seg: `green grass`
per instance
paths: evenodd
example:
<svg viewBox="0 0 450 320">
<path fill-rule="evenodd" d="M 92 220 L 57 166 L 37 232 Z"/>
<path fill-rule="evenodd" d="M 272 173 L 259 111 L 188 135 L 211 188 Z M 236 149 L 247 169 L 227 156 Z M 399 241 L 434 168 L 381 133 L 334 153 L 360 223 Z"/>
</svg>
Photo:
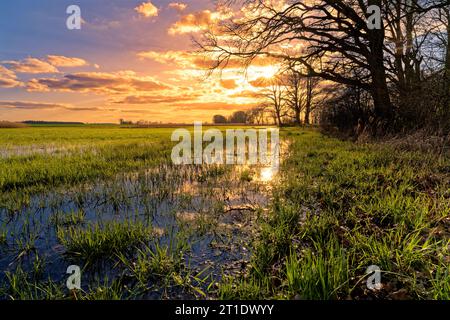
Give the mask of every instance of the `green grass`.
<svg viewBox="0 0 450 320">
<path fill-rule="evenodd" d="M 2 245 L 6 244 L 7 240 L 7 232 L 6 227 L 2 227 L 1 229 L 0 227 L 0 246 L 2 246 Z"/>
<path fill-rule="evenodd" d="M 61 286 L 51 280 L 45 281 L 34 279 L 19 266 L 14 272 L 5 272 L 8 284 L 3 290 L 5 295 L 12 300 L 58 300 L 65 299 L 65 293 Z"/>
<path fill-rule="evenodd" d="M 50 220 L 54 225 L 59 226 L 66 226 L 77 225 L 81 224 L 85 222 L 85 213 L 82 211 L 76 211 L 68 213 L 57 212 L 52 216 L 51 216 Z"/>
<path fill-rule="evenodd" d="M 253 180 L 253 172 L 250 170 L 245 170 L 241 172 L 240 180 L 245 182 L 249 182 Z"/>
<path fill-rule="evenodd" d="M 137 281 L 137 287 L 134 288 L 135 291 L 147 292 L 153 290 L 157 290 L 162 292 L 161 298 L 168 298 L 165 292 L 177 288 L 194 296 L 201 298 L 206 297 L 206 294 L 202 288 L 208 280 L 207 268 L 198 272 L 190 269 L 187 261 L 186 255 L 189 250 L 190 246 L 186 238 L 187 234 L 179 233 L 170 236 L 172 237 L 168 244 L 162 244 L 157 238 L 150 244 L 137 249 L 137 254 L 131 257 L 127 254 L 121 253 L 117 255 L 119 259 L 129 272 L 131 276 Z"/>
<path fill-rule="evenodd" d="M 219 298 L 259 298 L 347 299 L 348 297 L 362 299 L 373 297 L 395 299 L 395 291 L 406 290 L 408 297 L 420 299 L 430 298 L 447 299 L 450 293 L 448 283 L 449 275 L 448 266 L 441 262 L 449 260 L 449 234 L 446 230 L 450 206 L 448 169 L 450 165 L 449 156 L 439 156 L 434 154 L 400 150 L 385 144 L 370 144 L 360 145 L 324 136 L 315 131 L 302 131 L 287 129 L 283 135 L 291 140 L 290 155 L 282 165 L 281 182 L 275 190 L 271 213 L 260 223 L 261 229 L 258 239 L 254 243 L 254 253 L 250 271 L 246 278 L 223 281 L 219 289 Z M 372 292 L 365 287 L 365 270 L 371 265 L 378 265 L 382 270 L 382 282 L 384 286 L 380 292 Z"/>
<path fill-rule="evenodd" d="M 127 129 L 116 127 L 66 127 L 35 127 L 20 129 L 0 129 L 0 149 L 7 157 L 0 157 L 0 192 L 5 193 L 13 193 L 13 198 L 23 197 L 24 193 L 33 192 L 64 185 L 76 184 L 94 179 L 111 177 L 118 173 L 132 171 L 151 167 L 170 160 L 170 152 L 172 128 L 150 129 Z"/>
<path fill-rule="evenodd" d="M 118 281 L 109 281 L 106 277 L 103 282 L 97 281 L 96 285 L 91 285 L 87 291 L 80 290 L 70 291 L 62 285 L 51 280 L 36 279 L 35 276 L 25 272 L 20 266 L 13 272 L 6 272 L 7 285 L 0 289 L 0 293 L 3 297 L 7 297 L 11 300 L 115 300 L 126 299 L 133 294 L 123 285 Z"/>
<path fill-rule="evenodd" d="M 25 191 L 30 192 L 45 190 L 49 187 L 76 184 L 98 178 L 106 178 L 111 177 L 118 173 L 138 170 L 144 168 L 149 168 L 161 163 L 166 163 L 170 161 L 171 147 L 175 144 L 169 140 L 175 128 L 125 128 L 105 126 L 41 127 L 37 126 L 23 129 L 0 129 L 0 150 L 7 155 L 0 158 L 0 193 L 14 193 L 14 198 Z M 224 130 L 232 127 L 220 127 Z"/>
<path fill-rule="evenodd" d="M 149 240 L 153 235 L 152 228 L 145 226 L 139 222 L 111 222 L 102 226 L 97 223 L 87 228 L 72 227 L 66 228 L 59 227 L 57 233 L 59 241 L 66 247 L 68 253 L 81 257 L 87 260 L 91 260 L 113 256 L 118 253 L 124 252 L 137 245 Z"/>
<path fill-rule="evenodd" d="M 125 294 L 129 293 L 126 287 L 119 281 L 115 281 L 109 282 L 107 276 L 102 283 L 99 282 L 96 286 L 89 288 L 88 293 L 75 293 L 75 298 L 82 300 L 123 300 L 129 298 Z"/>
<path fill-rule="evenodd" d="M 290 296 L 299 295 L 301 299 L 315 300 L 320 299 L 324 300 L 329 299 L 336 299 L 340 293 L 348 293 L 349 261 L 344 249 L 339 244 L 335 238 L 324 243 L 314 243 L 314 247 L 310 249 L 306 249 L 301 252 L 290 252 L 285 261 L 285 275 L 287 282 L 287 291 Z"/>
<path fill-rule="evenodd" d="M 151 246 L 146 246 L 142 249 L 138 249 L 136 257 L 131 259 L 123 254 L 119 255 L 120 260 L 128 269 L 141 286 L 147 286 L 151 280 L 165 282 L 166 285 L 172 281 L 173 277 L 178 275 L 181 270 L 183 265 L 182 254 L 183 253 L 169 246 L 161 245 L 157 242 Z"/>
</svg>

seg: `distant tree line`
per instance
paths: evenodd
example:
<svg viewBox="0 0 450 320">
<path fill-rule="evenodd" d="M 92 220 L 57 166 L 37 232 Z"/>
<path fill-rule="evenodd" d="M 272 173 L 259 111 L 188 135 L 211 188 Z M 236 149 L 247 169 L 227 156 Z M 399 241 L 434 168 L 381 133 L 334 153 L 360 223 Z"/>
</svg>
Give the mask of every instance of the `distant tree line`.
<svg viewBox="0 0 450 320">
<path fill-rule="evenodd" d="M 243 124 L 247 123 L 248 119 L 247 118 L 247 113 L 243 111 L 238 111 L 231 113 L 233 114 L 227 117 L 222 115 L 214 115 L 213 118 L 213 123 L 218 124 L 225 124 L 230 123 Z"/>
<path fill-rule="evenodd" d="M 163 123 L 160 121 L 153 121 L 141 120 L 135 121 L 123 119 L 119 119 L 119 124 L 122 125 L 129 125 L 144 126 L 148 126 L 159 125 Z"/>
<path fill-rule="evenodd" d="M 254 10 L 254 14 L 225 21 L 221 27 L 207 31 L 197 42 L 200 48 L 216 60 L 214 68 L 224 68 L 231 60 L 242 59 L 244 65 L 250 65 L 255 58 L 263 56 L 278 60 L 284 66 L 265 93 L 267 106 L 278 125 L 291 121 L 306 124 L 317 120 L 324 128 L 336 128 L 341 131 L 364 131 L 372 135 L 383 135 L 390 132 L 405 132 L 413 130 L 424 129 L 440 134 L 448 134 L 450 130 L 450 10 L 449 0 L 344 0 L 290 1 L 283 7 L 274 2 L 259 0 L 223 0 L 222 4 L 248 6 L 247 11 Z M 374 28 L 367 23 L 370 16 L 369 6 L 380 8 L 380 25 Z"/>
</svg>

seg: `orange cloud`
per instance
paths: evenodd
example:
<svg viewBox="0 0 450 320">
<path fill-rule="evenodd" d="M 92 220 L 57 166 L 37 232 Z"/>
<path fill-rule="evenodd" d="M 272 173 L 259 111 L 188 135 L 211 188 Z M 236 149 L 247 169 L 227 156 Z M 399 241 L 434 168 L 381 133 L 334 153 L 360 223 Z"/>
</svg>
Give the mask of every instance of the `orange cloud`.
<svg viewBox="0 0 450 320">
<path fill-rule="evenodd" d="M 0 108 L 14 109 L 27 110 L 41 110 L 64 109 L 70 111 L 92 111 L 109 112 L 132 113 L 150 113 L 156 115 L 165 115 L 165 113 L 148 109 L 134 109 L 112 108 L 86 107 L 74 107 L 62 104 L 48 103 L 44 103 L 24 101 L 0 101 Z"/>
<path fill-rule="evenodd" d="M 12 70 L 18 73 L 29 73 L 33 74 L 44 73 L 59 73 L 58 69 L 53 65 L 48 62 L 35 58 L 30 57 L 20 61 L 15 60 L 11 61 L 3 61 L 2 63 Z"/>
<path fill-rule="evenodd" d="M 271 79 L 265 77 L 261 77 L 249 82 L 253 87 L 260 88 L 268 87 L 270 86 L 272 82 Z"/>
<path fill-rule="evenodd" d="M 217 66 L 218 61 L 212 57 L 206 56 L 196 52 L 184 51 L 170 51 L 146 51 L 138 53 L 138 57 L 146 59 L 151 59 L 157 62 L 165 64 L 174 64 L 184 68 L 194 68 L 206 70 Z M 280 62 L 273 58 L 261 56 L 257 56 L 251 63 L 252 66 L 257 67 L 272 66 Z M 245 67 L 244 60 L 237 58 L 233 58 L 226 61 L 222 61 L 220 67 L 227 69 L 241 69 Z"/>
<path fill-rule="evenodd" d="M 170 51 L 165 51 L 161 52 L 157 51 L 151 51 L 139 52 L 138 55 L 140 58 L 144 58 L 151 59 L 160 63 L 166 64 L 169 63 L 176 64 L 182 66 L 186 66 L 191 63 L 192 53 L 185 51 L 172 51 L 168 50 Z"/>
<path fill-rule="evenodd" d="M 0 88 L 10 88 L 22 86 L 22 82 L 18 81 L 16 76 L 14 72 L 0 65 Z"/>
<path fill-rule="evenodd" d="M 157 62 L 165 64 L 174 64 L 181 67 L 186 68 L 190 68 L 194 67 L 198 69 L 209 69 L 215 65 L 215 61 L 194 52 L 184 51 L 167 51 L 163 52 L 153 51 L 139 52 L 138 55 L 139 57 L 144 58 L 151 59 Z"/>
<path fill-rule="evenodd" d="M 158 8 L 150 1 L 146 2 L 141 3 L 138 7 L 134 8 L 137 12 L 147 18 L 154 17 L 158 16 Z"/>
<path fill-rule="evenodd" d="M 21 109 L 46 109 L 63 108 L 67 108 L 67 106 L 62 104 L 48 103 L 33 102 L 25 101 L 0 101 L 0 108 L 5 108 L 14 109 L 12 108 Z"/>
<path fill-rule="evenodd" d="M 178 34 L 193 33 L 208 29 L 210 27 L 217 27 L 218 23 L 221 21 L 231 18 L 234 14 L 230 11 L 223 11 L 213 12 L 209 10 L 204 10 L 197 12 L 193 13 L 182 16 L 179 21 L 178 21 L 169 28 L 168 32 L 172 35 Z"/>
<path fill-rule="evenodd" d="M 263 95 L 259 92 L 252 91 L 247 90 L 240 92 L 228 96 L 231 98 L 259 98 Z"/>
<path fill-rule="evenodd" d="M 175 2 L 169 4 L 169 8 L 175 9 L 176 10 L 180 12 L 185 10 L 187 8 L 187 4 L 183 3 Z"/>
<path fill-rule="evenodd" d="M 220 81 L 220 84 L 223 88 L 228 89 L 236 89 L 237 87 L 236 81 L 232 79 L 224 79 Z"/>
<path fill-rule="evenodd" d="M 123 104 L 150 104 L 169 103 L 173 103 L 183 101 L 189 101 L 194 100 L 200 96 L 197 94 L 191 94 L 187 95 L 175 95 L 167 96 L 163 95 L 141 96 L 128 96 L 124 99 L 114 103 Z"/>
<path fill-rule="evenodd" d="M 140 115 L 144 114 L 153 116 L 154 117 L 167 116 L 167 113 L 148 109 L 121 109 L 120 112 L 124 113 L 128 113 Z"/>
<path fill-rule="evenodd" d="M 68 74 L 61 78 L 43 78 L 30 80 L 27 84 L 28 91 L 48 91 L 52 90 L 59 91 L 84 92 L 90 92 L 99 94 L 118 93 L 124 93 L 140 91 L 153 91 L 169 89 L 170 87 L 150 77 L 138 77 L 133 71 L 121 71 L 123 72 L 112 73 L 90 72 Z"/>
<path fill-rule="evenodd" d="M 47 61 L 54 66 L 59 67 L 78 67 L 87 65 L 87 62 L 83 59 L 79 58 L 62 56 L 56 55 L 48 55 L 47 57 Z"/>
<path fill-rule="evenodd" d="M 88 107 L 76 107 L 64 104 L 52 103 L 41 102 L 19 101 L 0 101 L 0 108 L 12 109 L 31 110 L 41 110 L 62 109 L 70 111 L 98 111 L 121 112 L 142 113 L 151 112 L 155 112 L 150 110 L 134 110 L 118 108 L 110 108 Z"/>
<path fill-rule="evenodd" d="M 246 104 L 236 104 L 221 102 L 197 102 L 193 103 L 188 103 L 174 104 L 173 106 L 179 111 L 205 110 L 224 110 L 222 111 L 231 110 L 244 110 L 249 109 L 256 106 L 256 103 Z"/>
</svg>

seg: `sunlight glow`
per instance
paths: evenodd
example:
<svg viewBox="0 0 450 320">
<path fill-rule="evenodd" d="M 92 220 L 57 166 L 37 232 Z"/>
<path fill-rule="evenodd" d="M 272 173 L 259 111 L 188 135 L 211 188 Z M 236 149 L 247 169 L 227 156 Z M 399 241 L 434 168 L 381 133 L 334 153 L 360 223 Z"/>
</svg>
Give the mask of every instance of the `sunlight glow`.
<svg viewBox="0 0 450 320">
<path fill-rule="evenodd" d="M 279 71 L 279 66 L 277 65 L 272 65 L 268 66 L 250 66 L 248 70 L 248 74 L 250 78 L 254 78 L 263 77 L 269 79 L 275 76 Z"/>
<path fill-rule="evenodd" d="M 260 174 L 260 180 L 263 182 L 267 182 L 272 181 L 275 175 L 274 176 L 274 171 L 272 167 L 264 167 L 266 168 L 262 168 Z"/>
</svg>

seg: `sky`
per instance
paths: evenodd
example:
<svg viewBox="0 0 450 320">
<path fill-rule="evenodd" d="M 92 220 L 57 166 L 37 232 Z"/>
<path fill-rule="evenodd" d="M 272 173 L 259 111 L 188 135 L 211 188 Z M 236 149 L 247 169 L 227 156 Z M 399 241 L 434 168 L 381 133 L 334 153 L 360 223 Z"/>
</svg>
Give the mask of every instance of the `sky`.
<svg viewBox="0 0 450 320">
<path fill-rule="evenodd" d="M 252 66 L 244 74 L 241 68 L 234 66 L 208 77 L 206 70 L 211 61 L 197 53 L 192 38 L 198 38 L 205 29 L 236 15 L 229 8 L 217 7 L 213 0 L 153 0 L 149 1 L 119 0 L 16 0 L 0 2 L 0 120 L 14 121 L 35 120 L 98 122 L 117 122 L 121 119 L 136 121 L 167 122 L 186 123 L 196 121 L 211 121 L 213 115 L 218 114 L 228 115 L 237 110 L 246 110 L 258 104 L 257 94 L 262 90 L 261 80 L 272 77 L 278 68 L 268 61 L 262 61 Z M 65 12 L 70 5 L 77 5 L 81 10 L 81 29 L 69 30 L 65 24 L 70 15 Z"/>
</svg>

